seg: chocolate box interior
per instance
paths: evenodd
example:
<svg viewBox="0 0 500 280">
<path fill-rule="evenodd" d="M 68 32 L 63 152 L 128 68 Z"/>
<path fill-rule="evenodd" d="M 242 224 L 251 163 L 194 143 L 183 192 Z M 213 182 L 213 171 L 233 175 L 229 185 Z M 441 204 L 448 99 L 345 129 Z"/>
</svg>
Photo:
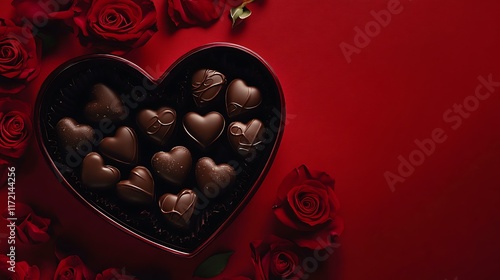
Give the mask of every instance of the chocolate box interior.
<svg viewBox="0 0 500 280">
<path fill-rule="evenodd" d="M 136 66 L 126 60 L 108 55 L 95 55 L 69 62 L 56 70 L 46 81 L 38 97 L 36 117 L 39 128 L 39 142 L 57 175 L 62 177 L 63 184 L 103 215 L 125 230 L 150 243 L 182 255 L 192 255 L 204 247 L 250 198 L 259 186 L 272 162 L 284 128 L 284 100 L 279 83 L 265 62 L 247 50 L 235 45 L 217 44 L 199 48 L 187 54 L 171 67 L 159 81 L 151 81 L 150 77 Z M 56 122 L 65 117 L 71 117 L 81 124 L 88 124 L 98 131 L 99 125 L 86 119 L 82 111 L 89 101 L 91 87 L 100 82 L 114 90 L 130 110 L 127 118 L 113 125 L 131 127 L 137 133 L 139 145 L 139 164 L 151 170 L 151 156 L 158 151 L 168 151 L 175 146 L 186 146 L 193 156 L 193 166 L 188 177 L 182 187 L 176 187 L 164 181 L 152 172 L 155 183 L 155 203 L 143 207 L 131 206 L 119 200 L 114 189 L 109 191 L 96 191 L 83 187 L 80 179 L 81 165 L 78 160 L 68 161 L 66 152 L 61 150 L 55 128 Z M 192 189 L 196 188 L 194 169 L 196 161 L 203 157 L 211 157 L 217 164 L 228 163 L 237 171 L 236 183 L 215 199 L 200 198 L 197 214 L 192 217 L 190 227 L 186 229 L 177 229 L 166 222 L 157 204 L 159 197 L 166 192 L 176 194 L 183 188 Z M 261 120 L 266 128 L 264 145 L 253 160 L 247 161 L 233 150 L 227 138 L 227 126 L 234 121 L 246 122 L 255 118 Z M 202 115 L 215 110 L 224 116 L 226 124 L 221 137 L 205 150 L 201 150 L 182 129 L 182 117 L 189 112 L 196 112 Z M 172 107 L 177 113 L 175 131 L 165 146 L 155 144 L 143 134 L 136 124 L 136 114 L 143 109 L 157 109 L 164 106 Z M 257 109 L 245 116 L 229 118 L 226 111 L 224 98 L 227 85 L 235 78 L 243 79 L 249 86 L 257 87 L 262 92 L 262 102 Z M 206 108 L 197 107 L 191 94 L 191 77 L 195 71 L 204 68 L 212 69 L 225 74 L 227 81 L 213 105 Z M 110 164 L 121 170 L 121 179 L 126 180 L 132 167 L 105 159 L 105 164 Z M 115 129 L 102 137 L 114 135 Z M 98 151 L 98 147 L 92 146 L 93 151 Z"/>
</svg>

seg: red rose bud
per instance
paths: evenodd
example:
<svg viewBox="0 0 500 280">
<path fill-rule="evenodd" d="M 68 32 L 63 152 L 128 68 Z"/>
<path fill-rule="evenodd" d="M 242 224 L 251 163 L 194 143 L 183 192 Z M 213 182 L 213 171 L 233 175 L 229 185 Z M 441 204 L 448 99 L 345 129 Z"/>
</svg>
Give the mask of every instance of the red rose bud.
<svg viewBox="0 0 500 280">
<path fill-rule="evenodd" d="M 102 51 L 109 52 L 114 54 L 121 55 L 135 48 L 143 46 L 152 36 L 157 31 L 156 22 L 156 12 L 154 3 L 150 0 L 75 0 L 73 7 L 69 9 L 75 14 L 73 20 L 79 30 L 79 33 L 82 44 L 91 46 Z"/>
<path fill-rule="evenodd" d="M 30 266 L 27 262 L 23 261 L 19 262 L 12 261 L 10 257 L 5 255 L 0 255 L 0 279 L 13 279 L 15 280 L 19 279 L 40 280 L 40 272 L 38 266 Z"/>
<path fill-rule="evenodd" d="M 299 246 L 313 249 L 322 249 L 332 246 L 333 238 L 341 234 L 343 230 L 343 221 L 336 215 L 339 208 L 339 202 L 334 192 L 334 180 L 327 174 L 323 172 L 308 169 L 304 164 L 287 175 L 282 182 L 278 191 L 278 196 L 274 210 L 276 217 L 285 225 L 295 230 L 291 232 L 292 238 Z"/>
<path fill-rule="evenodd" d="M 7 98 L 0 99 L 0 156 L 12 158 L 19 158 L 24 152 L 29 142 L 32 131 L 32 124 L 30 117 L 31 108 L 24 102 Z"/>
<path fill-rule="evenodd" d="M 78 256 L 74 255 L 65 258 L 60 261 L 57 268 L 54 276 L 54 280 L 93 280 L 94 278 L 93 274 L 86 266 Z"/>
<path fill-rule="evenodd" d="M 28 29 L 16 26 L 12 21 L 5 19 L 0 19 L 0 94 L 14 94 L 19 92 L 26 87 L 26 83 L 32 80 L 38 75 L 40 68 L 38 56 L 40 52 L 31 33 Z"/>
<path fill-rule="evenodd" d="M 220 18 L 225 8 L 226 0 L 168 0 L 168 13 L 173 23 L 177 26 L 207 25 Z"/>
<path fill-rule="evenodd" d="M 250 243 L 252 254 L 252 258 L 255 269 L 255 280 L 266 280 L 299 279 L 303 272 L 301 267 L 302 259 L 302 255 L 299 247 L 291 241 L 274 236 L 270 236 L 266 241 L 254 241 Z"/>
</svg>

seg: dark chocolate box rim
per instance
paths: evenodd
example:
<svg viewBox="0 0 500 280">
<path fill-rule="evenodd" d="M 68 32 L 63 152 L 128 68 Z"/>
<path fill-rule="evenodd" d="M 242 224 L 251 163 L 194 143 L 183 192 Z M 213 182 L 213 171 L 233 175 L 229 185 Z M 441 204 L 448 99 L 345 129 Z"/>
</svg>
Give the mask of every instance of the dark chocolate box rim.
<svg viewBox="0 0 500 280">
<path fill-rule="evenodd" d="M 269 64 L 255 52 L 245 47 L 235 44 L 223 42 L 217 42 L 204 45 L 191 50 L 184 54 L 168 67 L 168 68 L 158 79 L 154 79 L 150 74 L 134 63 L 124 58 L 109 54 L 96 54 L 81 56 L 70 60 L 64 63 L 51 72 L 42 85 L 36 100 L 35 111 L 36 138 L 40 149 L 45 158 L 58 179 L 64 187 L 72 193 L 75 197 L 99 216 L 112 224 L 121 230 L 148 244 L 179 256 L 188 257 L 193 257 L 201 251 L 223 231 L 239 214 L 245 207 L 259 188 L 267 174 L 275 158 L 284 131 L 286 115 L 285 106 L 285 102 L 282 88 L 275 73 Z M 76 190 L 70 184 L 60 172 L 51 158 L 47 149 L 44 144 L 42 127 L 40 114 L 43 97 L 43 93 L 49 88 L 51 84 L 64 70 L 84 61 L 95 59 L 102 59 L 120 62 L 125 64 L 137 71 L 152 82 L 158 85 L 168 76 L 170 72 L 190 56 L 196 53 L 208 50 L 214 48 L 224 48 L 235 49 L 244 52 L 258 60 L 267 70 L 273 79 L 278 90 L 281 108 L 280 123 L 276 138 L 269 157 L 258 178 L 239 204 L 224 222 L 199 246 L 193 251 L 187 252 L 172 248 L 149 239 L 134 231 L 110 217 L 88 201 Z"/>
</svg>

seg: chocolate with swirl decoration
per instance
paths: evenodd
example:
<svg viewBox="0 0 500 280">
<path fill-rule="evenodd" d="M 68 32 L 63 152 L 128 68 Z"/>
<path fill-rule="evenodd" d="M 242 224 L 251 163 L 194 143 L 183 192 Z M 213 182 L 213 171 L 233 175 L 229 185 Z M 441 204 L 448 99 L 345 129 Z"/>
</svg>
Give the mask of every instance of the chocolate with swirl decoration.
<svg viewBox="0 0 500 280">
<path fill-rule="evenodd" d="M 197 71 L 193 74 L 192 81 L 192 94 L 195 102 L 198 107 L 203 107 L 207 105 L 216 98 L 219 93 L 226 82 L 225 76 L 221 73 L 214 70 L 206 69 L 202 69 Z"/>
<path fill-rule="evenodd" d="M 262 103 L 262 99 L 260 91 L 255 87 L 251 87 L 247 86 L 243 80 L 239 79 L 234 79 L 229 85 L 226 92 L 226 107 L 229 117 L 233 117 L 242 114 L 246 113 L 251 110 L 256 108 Z"/>
<path fill-rule="evenodd" d="M 176 121 L 176 111 L 168 107 L 163 107 L 155 111 L 147 109 L 140 111 L 137 117 L 137 121 L 138 125 L 143 132 L 151 139 L 158 144 L 164 146 L 172 134 L 173 133 Z"/>
<path fill-rule="evenodd" d="M 253 158 L 262 145 L 263 135 L 265 129 L 261 121 L 257 119 L 253 119 L 246 124 L 239 122 L 234 122 L 229 125 L 228 130 L 228 135 L 229 141 L 236 152 L 248 160 Z"/>
</svg>

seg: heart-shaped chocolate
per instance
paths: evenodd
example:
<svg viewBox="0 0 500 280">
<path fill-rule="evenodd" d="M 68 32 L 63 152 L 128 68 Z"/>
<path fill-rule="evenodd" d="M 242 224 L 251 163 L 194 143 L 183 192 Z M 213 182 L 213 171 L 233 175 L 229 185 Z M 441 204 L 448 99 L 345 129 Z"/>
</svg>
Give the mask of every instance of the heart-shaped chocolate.
<svg viewBox="0 0 500 280">
<path fill-rule="evenodd" d="M 195 102 L 199 107 L 203 107 L 207 105 L 213 101 L 217 96 L 226 82 L 225 76 L 221 73 L 214 70 L 206 69 L 200 69 L 194 73 L 191 82 L 192 90 L 192 94 Z"/>
<path fill-rule="evenodd" d="M 154 80 L 134 64 L 122 58 L 109 55 L 93 55 L 66 63 L 49 75 L 37 96 L 34 125 L 40 149 L 64 186 L 91 209 L 115 226 L 134 237 L 172 253 L 183 256 L 193 256 L 208 245 L 237 215 L 250 200 L 259 187 L 274 159 L 283 132 L 285 116 L 283 95 L 277 79 L 265 62 L 256 54 L 242 47 L 229 44 L 215 44 L 193 50 L 174 63 L 159 80 Z M 87 187 L 82 180 L 83 155 L 79 161 L 69 162 L 64 146 L 64 138 L 58 135 L 57 123 L 65 118 L 71 118 L 83 125 L 89 125 L 94 131 L 95 142 L 102 140 L 102 146 L 94 142 L 91 151 L 98 151 L 105 163 L 115 166 L 121 173 L 120 181 L 110 191 L 102 191 L 98 188 Z M 206 91 L 199 96 L 205 101 L 199 107 L 193 99 L 193 80 L 198 80 L 195 74 L 201 69 L 213 69 L 233 82 L 234 76 L 262 92 L 261 101 L 257 108 L 248 110 L 256 95 L 247 86 L 246 95 L 252 102 L 233 100 L 235 81 L 229 95 L 231 101 L 237 101 L 248 114 L 234 115 L 228 116 L 226 100 L 228 86 L 206 83 Z M 198 187 L 195 164 L 204 157 L 212 158 L 217 163 L 228 164 L 234 168 L 236 174 L 232 185 L 225 188 L 223 194 L 212 200 Z M 229 129 L 230 122 L 239 121 L 248 126 L 249 119 L 258 119 L 266 129 L 265 139 L 261 141 L 258 152 L 250 160 L 235 153 L 228 137 L 219 137 Z M 173 158 L 177 160 L 176 146 L 185 146 L 191 153 L 191 167 L 184 179 L 176 178 L 177 185 L 162 178 L 152 161 L 156 153 L 172 151 Z M 159 204 L 160 198 L 166 193 L 177 193 L 179 189 L 187 189 L 180 201 L 196 196 L 197 206 L 189 218 L 192 206 L 182 209 L 169 199 L 163 199 L 161 209 Z M 166 127 L 156 127 L 162 120 L 160 107 L 175 110 L 177 124 L 173 125 L 165 135 Z M 150 110 L 158 116 L 158 122 L 140 122 L 144 110 Z M 236 138 L 246 137 L 242 144 L 254 143 L 251 131 L 240 125 L 242 135 Z M 143 120 L 151 121 L 155 116 L 149 116 Z M 204 114 L 212 111 L 213 119 Z M 112 113 L 106 111 L 109 104 Z"/>
<path fill-rule="evenodd" d="M 176 111 L 168 107 L 163 107 L 155 111 L 147 109 L 140 111 L 137 117 L 137 121 L 138 125 L 143 132 L 150 138 L 158 144 L 164 146 L 172 134 L 173 133 L 176 121 Z"/>
<path fill-rule="evenodd" d="M 118 128 L 114 137 L 107 137 L 102 140 L 99 145 L 99 148 L 103 155 L 118 162 L 126 164 L 136 164 L 138 157 L 138 148 L 137 137 L 133 129 L 125 127 Z"/>
<path fill-rule="evenodd" d="M 104 165 L 103 159 L 97 152 L 92 152 L 85 157 L 83 161 L 81 175 L 82 183 L 86 186 L 90 188 L 101 189 L 108 189 L 114 187 L 116 183 L 120 180 L 120 171 L 116 168 L 112 166 L 108 165 Z"/>
<path fill-rule="evenodd" d="M 68 153 L 75 152 L 83 156 L 92 151 L 92 147 L 94 139 L 94 132 L 93 128 L 87 125 L 79 124 L 72 118 L 66 117 L 57 122 L 56 129 L 57 133 L 60 140 L 60 147 Z"/>
<path fill-rule="evenodd" d="M 188 175 L 191 168 L 192 163 L 192 159 L 190 151 L 186 148 L 182 146 L 176 146 L 168 152 L 163 152 L 161 151 L 154 154 L 151 161 L 151 165 L 156 172 L 158 174 L 164 179 L 168 182 L 178 186 L 182 185 L 182 184 Z"/>
<path fill-rule="evenodd" d="M 255 158 L 257 150 L 263 150 L 263 136 L 265 129 L 261 121 L 253 119 L 246 124 L 239 122 L 234 122 L 229 125 L 228 130 L 228 135 L 229 141 L 233 147 L 236 152 L 248 160 Z"/>
<path fill-rule="evenodd" d="M 217 165 L 211 158 L 205 157 L 198 160 L 195 171 L 196 179 L 199 189 L 203 192 L 206 197 L 211 198 L 215 198 L 224 190 L 229 186 L 233 184 L 236 178 L 236 173 L 233 167 L 227 164 L 223 164 Z"/>
<path fill-rule="evenodd" d="M 108 119 L 111 121 L 118 121 L 125 117 L 127 113 L 124 106 L 122 102 L 115 92 L 107 86 L 101 83 L 94 85 L 91 91 L 91 100 L 86 106 L 84 110 L 86 118 L 94 122 L 99 122 L 104 119 Z"/>
<path fill-rule="evenodd" d="M 261 94 L 259 89 L 255 87 L 251 87 L 247 86 L 243 80 L 239 79 L 234 79 L 229 85 L 226 92 L 226 107 L 229 117 L 233 117 L 242 114 L 246 113 L 258 107 L 262 103 L 262 99 Z"/>
<path fill-rule="evenodd" d="M 143 205 L 151 202 L 154 196 L 154 181 L 152 176 L 148 169 L 142 166 L 136 166 L 130 173 L 128 180 L 123 180 L 117 183 L 116 187 L 118 196 L 123 201 L 133 204 L 139 204 Z"/>
<path fill-rule="evenodd" d="M 197 201 L 197 197 L 193 190 L 185 189 L 176 195 L 168 193 L 161 196 L 159 200 L 159 206 L 162 213 L 166 220 L 173 225 L 180 228 L 184 228 L 189 226 L 191 218 L 194 212 L 196 205 Z"/>
<path fill-rule="evenodd" d="M 203 148 L 206 148 L 216 141 L 220 136 L 223 132 L 225 124 L 224 117 L 220 113 L 216 112 L 211 112 L 203 116 L 200 115 L 194 112 L 190 112 L 185 115 L 183 122 L 183 126 L 187 134 L 197 143 Z"/>
</svg>

